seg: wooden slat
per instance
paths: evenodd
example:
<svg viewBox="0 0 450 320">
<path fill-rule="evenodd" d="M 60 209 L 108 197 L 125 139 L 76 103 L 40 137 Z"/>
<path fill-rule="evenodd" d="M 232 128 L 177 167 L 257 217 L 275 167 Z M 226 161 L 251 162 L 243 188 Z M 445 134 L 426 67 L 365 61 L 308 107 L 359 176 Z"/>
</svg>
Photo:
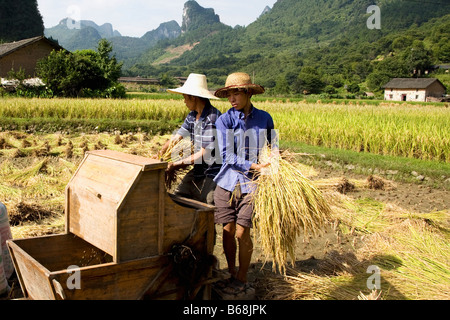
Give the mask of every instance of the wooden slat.
<svg viewBox="0 0 450 320">
<path fill-rule="evenodd" d="M 147 257 L 159 254 L 159 246 L 158 242 L 159 230 L 159 179 L 160 175 L 159 171 L 150 171 L 148 172 L 140 172 L 140 176 L 135 178 L 135 183 L 122 201 L 118 211 L 118 232 L 117 241 L 120 259 L 117 261 L 126 261 L 132 259 Z"/>
<path fill-rule="evenodd" d="M 165 184 L 165 172 L 161 170 L 159 174 L 159 190 L 158 194 L 159 204 L 158 208 L 159 212 L 158 213 L 159 217 L 158 230 L 158 251 L 160 255 L 164 254 L 164 246 L 165 224 L 165 199 L 166 195 Z"/>
<path fill-rule="evenodd" d="M 48 279 L 49 271 L 31 256 L 13 242 L 8 243 L 13 253 L 15 266 L 15 270 L 20 270 L 21 285 L 25 296 L 28 298 L 36 300 L 53 300 L 55 297 L 52 288 Z"/>
<path fill-rule="evenodd" d="M 110 159 L 128 163 L 141 166 L 143 171 L 163 169 L 167 169 L 167 163 L 158 161 L 153 159 L 135 155 L 127 154 L 111 150 L 99 150 L 95 151 L 89 151 L 86 153 L 99 156 Z"/>
<path fill-rule="evenodd" d="M 66 283 L 70 275 L 64 270 L 60 272 L 51 274 L 51 278 L 56 280 L 62 285 L 67 300 L 80 299 L 111 300 L 111 299 L 130 300 L 134 300 L 141 299 L 143 292 L 145 292 L 149 285 L 162 269 L 167 268 L 168 262 L 167 257 L 153 257 L 144 259 L 130 261 L 117 264 L 115 263 L 88 267 L 77 270 L 80 274 L 81 286 L 81 290 L 72 290 L 67 287 Z"/>
</svg>

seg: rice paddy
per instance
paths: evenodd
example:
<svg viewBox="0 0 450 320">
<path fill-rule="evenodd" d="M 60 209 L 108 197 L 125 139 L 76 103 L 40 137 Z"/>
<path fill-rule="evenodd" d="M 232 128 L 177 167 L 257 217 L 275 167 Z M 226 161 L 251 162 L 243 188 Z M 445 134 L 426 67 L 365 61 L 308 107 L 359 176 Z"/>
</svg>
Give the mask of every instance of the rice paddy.
<svg viewBox="0 0 450 320">
<path fill-rule="evenodd" d="M 399 156 L 450 163 L 450 136 L 447 131 L 450 126 L 450 108 L 443 106 L 414 105 L 391 103 L 380 103 L 379 105 L 354 103 L 350 104 L 293 102 L 271 102 L 267 101 L 254 103 L 257 107 L 269 112 L 274 119 L 276 128 L 280 130 L 280 140 L 302 142 L 313 145 L 386 155 Z M 182 100 L 168 99 L 145 100 L 137 99 L 128 100 L 50 99 L 22 99 L 8 98 L 3 100 L 0 106 L 0 119 L 12 118 L 33 119 L 43 118 L 72 120 L 87 119 L 100 119 L 163 121 L 182 121 L 188 112 Z M 214 105 L 223 112 L 227 110 L 229 104 L 225 101 L 214 101 Z"/>
<path fill-rule="evenodd" d="M 277 263 L 271 255 L 264 252 L 262 243 L 255 241 L 254 272 L 257 276 L 260 299 L 280 300 L 315 299 L 349 300 L 382 299 L 450 299 L 450 285 L 450 213 L 448 207 L 440 210 L 418 211 L 406 206 L 380 201 L 368 196 L 356 198 L 358 192 L 377 192 L 376 178 L 359 180 L 349 179 L 332 180 L 317 176 L 319 169 L 298 162 L 299 171 L 317 188 L 331 211 L 325 222 L 309 229 L 325 229 L 325 234 L 308 234 L 308 220 L 300 224 L 294 252 L 280 252 L 282 259 L 289 257 L 294 263 L 285 267 L 285 274 L 263 264 Z M 141 131 L 82 133 L 70 134 L 63 131 L 40 133 L 0 129 L 0 198 L 6 205 L 14 223 L 12 229 L 15 239 L 64 232 L 64 215 L 65 187 L 77 168 L 86 151 L 105 148 L 150 157 L 156 155 L 169 136 L 154 135 Z M 449 108 L 398 104 L 392 105 L 321 104 L 266 101 L 254 105 L 271 113 L 283 141 L 301 141 L 317 145 L 338 147 L 356 151 L 426 159 L 440 163 L 450 163 L 449 139 L 450 113 Z M 8 99 L 1 100 L 0 121 L 7 119 L 56 119 L 100 121 L 104 119 L 158 121 L 170 119 L 180 124 L 186 114 L 186 108 L 180 100 L 140 100 L 116 101 L 112 100 Z M 368 289 L 368 280 L 375 273 L 367 273 L 371 266 L 379 267 L 381 288 Z M 385 180 L 380 193 L 400 193 L 396 183 Z M 213 103 L 224 112 L 229 104 L 221 101 Z M 301 268 L 306 264 L 314 262 L 314 267 L 306 271 Z M 423 191 L 419 196 L 426 201 L 431 196 Z M 217 255 L 224 254 L 218 247 Z M 315 250 L 308 249 L 316 243 Z M 271 232 L 283 233 L 283 229 Z M 308 255 L 314 251 L 314 259 Z M 406 199 L 407 192 L 400 195 Z"/>
</svg>

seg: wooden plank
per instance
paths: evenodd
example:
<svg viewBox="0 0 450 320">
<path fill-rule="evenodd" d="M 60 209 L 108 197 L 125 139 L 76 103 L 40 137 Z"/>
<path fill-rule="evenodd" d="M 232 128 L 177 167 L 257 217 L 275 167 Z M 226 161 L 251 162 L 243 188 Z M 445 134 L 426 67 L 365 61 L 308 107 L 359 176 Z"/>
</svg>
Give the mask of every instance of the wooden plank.
<svg viewBox="0 0 450 320">
<path fill-rule="evenodd" d="M 154 296 L 161 288 L 161 287 L 170 275 L 173 270 L 173 269 L 172 265 L 168 265 L 167 267 L 163 268 L 162 267 L 156 276 L 145 288 L 140 295 L 142 299 L 146 296 L 149 297 Z"/>
<path fill-rule="evenodd" d="M 159 204 L 158 208 L 159 218 L 159 224 L 158 229 L 159 233 L 158 238 L 158 251 L 161 256 L 164 252 L 165 248 L 164 247 L 165 223 L 164 219 L 166 214 L 165 211 L 165 198 L 166 194 L 165 185 L 165 172 L 161 170 L 159 174 L 159 190 L 158 194 Z"/>
<path fill-rule="evenodd" d="M 55 235 L 25 239 L 14 240 L 15 245 L 35 260 L 47 270 L 51 272 L 67 268 L 72 265 L 84 266 L 97 263 L 111 262 L 112 258 L 99 249 L 82 239 L 72 234 L 63 234 L 61 235 Z"/>
<path fill-rule="evenodd" d="M 80 238 L 68 235 L 52 236 L 20 240 L 11 243 L 11 249 L 17 270 L 27 297 L 31 299 L 58 299 L 63 296 L 69 299 L 140 299 L 143 292 L 147 291 L 149 286 L 160 270 L 167 267 L 169 263 L 168 256 L 158 256 L 130 261 L 123 263 L 104 263 L 96 265 L 91 265 L 72 270 L 67 270 L 68 266 L 76 265 L 85 248 L 93 247 Z M 68 280 L 74 271 L 79 272 L 81 284 L 81 289 L 68 288 Z M 51 256 L 61 257 L 66 262 L 58 264 L 64 268 L 52 272 L 45 267 L 50 260 L 53 267 L 57 266 Z M 29 249 L 32 253 L 38 255 L 37 259 L 23 248 Z M 51 254 L 46 252 L 43 248 L 51 250 Z M 72 257 L 72 261 L 65 259 Z M 58 249 L 60 253 L 55 253 Z"/>
<path fill-rule="evenodd" d="M 15 254 L 18 249 L 16 244 L 11 240 L 7 240 L 6 242 L 8 249 L 9 252 L 12 259 L 13 264 L 15 268 L 16 273 L 25 299 L 29 296 L 27 291 L 26 288 L 21 269 L 19 268 L 18 267 L 18 262 L 16 258 Z"/>
<path fill-rule="evenodd" d="M 163 246 L 163 251 L 169 251 L 174 244 L 180 244 L 187 240 L 190 236 L 195 230 L 197 215 L 196 210 L 186 207 L 180 205 L 174 202 L 170 196 L 167 193 L 165 196 L 165 219 L 164 226 L 165 230 Z"/>
<path fill-rule="evenodd" d="M 196 210 L 205 211 L 209 211 L 217 209 L 215 208 L 217 207 L 202 202 L 187 198 L 174 195 L 173 194 L 169 194 L 169 195 L 172 199 L 174 201 L 180 204 L 191 208 L 195 208 Z"/>
<path fill-rule="evenodd" d="M 70 187 L 68 184 L 65 189 L 65 200 L 66 198 L 65 205 L 65 233 L 69 233 L 70 231 L 70 213 L 69 215 L 70 209 L 70 202 L 71 204 L 70 197 Z"/>
<path fill-rule="evenodd" d="M 71 184 L 75 181 L 84 181 L 85 185 L 88 186 L 105 197 L 119 203 L 134 181 L 137 174 L 140 170 L 139 166 L 113 161 L 99 157 L 92 156 L 84 162 L 83 166 L 78 172 L 76 178 L 72 180 Z"/>
<path fill-rule="evenodd" d="M 125 198 L 120 206 L 118 227 L 118 249 L 120 253 L 120 261 L 124 261 L 156 255 L 159 253 L 158 237 L 159 233 L 159 183 L 160 171 L 152 171 L 150 172 L 141 172 L 135 183 Z"/>
<path fill-rule="evenodd" d="M 115 209 L 118 204 L 96 197 L 77 181 L 74 181 L 71 187 L 70 204 L 70 232 L 80 237 L 113 256 L 116 252 L 115 223 L 117 216 Z"/>
<path fill-rule="evenodd" d="M 53 300 L 54 298 L 53 292 L 50 284 L 48 280 L 49 271 L 46 269 L 37 261 L 13 242 L 9 244 L 13 252 L 15 265 L 15 269 L 20 271 L 22 281 L 21 284 L 23 290 L 27 298 L 38 300 Z"/>
<path fill-rule="evenodd" d="M 141 166 L 142 171 L 165 169 L 167 168 L 167 162 L 161 162 L 158 160 L 153 159 L 135 155 L 127 154 L 111 150 L 98 150 L 96 151 L 88 151 L 87 154 L 90 154 L 103 157 L 114 160 L 132 164 Z"/>
<path fill-rule="evenodd" d="M 51 278 L 57 280 L 61 285 L 68 300 L 90 299 L 101 300 L 110 300 L 114 299 L 127 300 L 134 300 L 142 298 L 142 294 L 161 270 L 167 267 L 168 261 L 166 257 L 153 257 L 151 258 L 141 259 L 118 264 L 114 263 L 88 267 L 76 270 L 79 274 L 81 282 L 81 289 L 72 289 L 68 288 L 67 281 L 70 276 L 65 270 L 51 274 Z"/>
</svg>

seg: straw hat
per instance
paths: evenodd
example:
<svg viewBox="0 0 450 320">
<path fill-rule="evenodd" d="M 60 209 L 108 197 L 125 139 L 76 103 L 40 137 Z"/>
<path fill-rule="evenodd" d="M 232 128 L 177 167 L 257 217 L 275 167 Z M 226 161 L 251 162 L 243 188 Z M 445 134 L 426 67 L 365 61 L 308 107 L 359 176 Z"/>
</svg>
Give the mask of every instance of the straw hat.
<svg viewBox="0 0 450 320">
<path fill-rule="evenodd" d="M 239 72 L 235 73 L 229 75 L 226 81 L 225 87 L 220 89 L 215 92 L 215 96 L 222 98 L 226 98 L 228 90 L 243 88 L 248 89 L 251 94 L 261 94 L 265 92 L 265 90 L 262 86 L 252 83 L 250 76 L 246 73 Z"/>
<path fill-rule="evenodd" d="M 219 99 L 213 95 L 208 89 L 206 76 L 201 74 L 197 74 L 191 73 L 185 83 L 182 87 L 176 89 L 172 89 L 166 90 L 171 93 L 184 94 L 209 99 Z"/>
</svg>

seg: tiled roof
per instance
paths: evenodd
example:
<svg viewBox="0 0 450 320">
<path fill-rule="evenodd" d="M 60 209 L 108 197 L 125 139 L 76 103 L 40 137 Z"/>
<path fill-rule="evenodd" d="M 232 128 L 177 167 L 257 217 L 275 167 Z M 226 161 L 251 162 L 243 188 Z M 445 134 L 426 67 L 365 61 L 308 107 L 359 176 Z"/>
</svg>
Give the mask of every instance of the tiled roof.
<svg viewBox="0 0 450 320">
<path fill-rule="evenodd" d="M 437 81 L 439 83 L 443 86 L 444 86 L 438 79 L 432 78 L 394 78 L 385 85 L 384 84 L 383 88 L 392 89 L 425 89 L 427 88 L 435 82 Z"/>
<path fill-rule="evenodd" d="M 10 43 L 0 44 L 0 58 L 9 54 L 19 49 L 27 46 L 41 40 L 44 40 L 50 43 L 56 47 L 54 48 L 62 49 L 64 49 L 55 42 L 51 41 L 43 36 L 39 36 L 37 37 L 31 38 L 13 42 Z"/>
</svg>

